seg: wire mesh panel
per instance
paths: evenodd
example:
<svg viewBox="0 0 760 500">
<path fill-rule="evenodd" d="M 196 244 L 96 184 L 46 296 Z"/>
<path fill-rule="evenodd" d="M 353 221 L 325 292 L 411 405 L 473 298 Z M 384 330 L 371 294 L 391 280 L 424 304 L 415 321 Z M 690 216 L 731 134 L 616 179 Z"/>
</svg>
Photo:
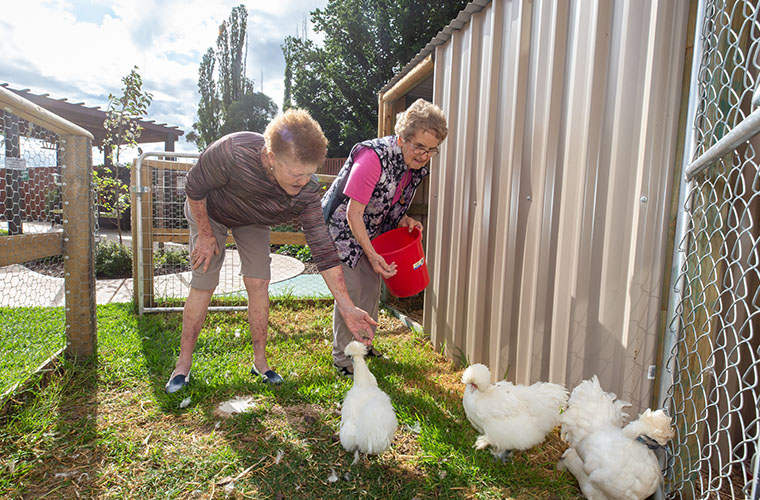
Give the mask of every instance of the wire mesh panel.
<svg viewBox="0 0 760 500">
<path fill-rule="evenodd" d="M 186 198 L 185 187 L 187 173 L 197 160 L 198 154 L 178 153 L 170 158 L 163 152 L 145 154 L 135 162 L 136 166 L 132 173 L 133 211 L 133 253 L 136 257 L 134 271 L 136 300 L 142 311 L 180 310 L 189 292 L 191 277 L 189 262 L 189 230 L 184 211 Z M 294 219 L 271 228 L 271 276 L 270 295 L 308 298 L 329 296 L 329 292 L 311 260 L 311 255 L 298 221 Z M 212 307 L 216 309 L 245 309 L 246 291 L 240 271 L 240 257 L 231 233 L 224 248 L 225 256 L 214 298 L 220 304 Z M 323 179 L 324 183 L 331 182 L 332 178 L 328 176 Z"/>
<path fill-rule="evenodd" d="M 673 381 L 664 400 L 673 413 L 676 430 L 665 490 L 669 498 L 757 498 L 757 459 L 760 422 L 760 160 L 759 129 L 695 175 L 685 185 L 685 233 L 677 236 L 677 250 L 684 258 L 678 274 L 676 292 L 672 298 L 675 313 L 670 326 L 678 332 L 673 349 L 665 357 Z M 738 130 L 760 115 L 752 113 L 752 95 L 758 83 L 760 32 L 757 4 L 749 1 L 719 2 L 704 2 L 700 25 L 702 58 L 693 63 L 699 65 L 696 91 L 698 100 L 695 113 L 695 160 L 701 156 L 733 130 Z"/>
<path fill-rule="evenodd" d="M 0 92 L 2 132 L 0 139 L 0 393 L 4 396 L 64 349 L 74 356 L 92 354 L 95 345 L 94 278 L 92 259 L 93 220 L 92 189 L 88 176 L 91 169 L 91 138 L 84 135 L 59 133 L 46 128 L 64 121 L 40 112 L 39 119 L 45 127 L 35 121 L 35 117 L 24 112 L 32 105 L 5 92 Z"/>
</svg>

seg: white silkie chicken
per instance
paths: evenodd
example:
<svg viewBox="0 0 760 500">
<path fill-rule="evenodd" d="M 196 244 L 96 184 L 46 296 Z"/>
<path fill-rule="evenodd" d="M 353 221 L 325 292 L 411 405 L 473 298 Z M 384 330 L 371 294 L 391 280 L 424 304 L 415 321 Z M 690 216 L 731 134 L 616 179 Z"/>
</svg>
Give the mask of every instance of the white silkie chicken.
<svg viewBox="0 0 760 500">
<path fill-rule="evenodd" d="M 355 452 L 355 461 L 358 460 L 358 453 L 371 454 L 379 454 L 389 449 L 397 426 L 397 419 L 389 396 L 378 388 L 374 375 L 369 371 L 364 357 L 367 351 L 367 346 L 357 341 L 352 341 L 346 346 L 344 353 L 352 359 L 354 370 L 352 387 L 347 393 L 342 406 L 342 415 L 339 435 L 341 444 L 349 452 Z"/>
<path fill-rule="evenodd" d="M 525 450 L 543 442 L 547 433 L 559 424 L 561 408 L 566 404 L 568 395 L 563 385 L 541 382 L 529 386 L 516 385 L 504 380 L 492 385 L 490 370 L 484 364 L 473 364 L 466 369 L 462 377 L 462 383 L 466 384 L 463 400 L 463 404 L 466 415 L 473 427 L 481 433 L 473 446 L 479 450 L 490 446 L 492 454 L 503 461 L 511 459 L 513 450 Z"/>
<path fill-rule="evenodd" d="M 614 394 L 603 391 L 596 376 L 578 385 L 573 391 L 569 401 L 569 407 L 562 416 L 562 436 L 570 445 L 561 458 L 558 469 L 566 469 L 575 476 L 585 497 L 590 500 L 642 500 L 654 493 L 662 480 L 662 474 L 657 456 L 653 450 L 664 447 L 674 434 L 670 418 L 661 410 L 646 410 L 634 421 L 622 427 L 626 415 L 622 409 L 629 404 L 616 399 Z"/>
</svg>

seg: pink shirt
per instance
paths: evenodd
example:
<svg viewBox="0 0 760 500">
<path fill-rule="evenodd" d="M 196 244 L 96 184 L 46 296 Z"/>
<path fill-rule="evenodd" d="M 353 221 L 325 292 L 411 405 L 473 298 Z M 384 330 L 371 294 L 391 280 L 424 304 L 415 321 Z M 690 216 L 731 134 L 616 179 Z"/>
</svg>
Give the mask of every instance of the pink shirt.
<svg viewBox="0 0 760 500">
<path fill-rule="evenodd" d="M 344 188 L 344 194 L 349 197 L 365 205 L 369 203 L 373 191 L 381 175 L 382 169 L 378 155 L 370 148 L 364 147 L 357 152 L 354 158 L 354 164 L 349 175 Z M 404 174 L 394 195 L 393 201 L 394 205 L 399 199 L 404 189 L 409 183 L 411 179 L 411 173 L 408 169 Z"/>
</svg>

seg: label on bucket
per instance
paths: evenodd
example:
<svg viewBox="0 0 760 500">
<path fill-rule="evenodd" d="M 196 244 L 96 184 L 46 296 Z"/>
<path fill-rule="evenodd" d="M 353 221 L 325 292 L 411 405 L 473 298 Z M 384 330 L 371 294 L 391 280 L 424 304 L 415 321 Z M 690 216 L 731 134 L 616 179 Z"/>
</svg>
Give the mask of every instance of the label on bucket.
<svg viewBox="0 0 760 500">
<path fill-rule="evenodd" d="M 422 266 L 424 263 L 424 255 L 421 259 L 413 264 L 413 269 L 415 270 Z"/>
</svg>

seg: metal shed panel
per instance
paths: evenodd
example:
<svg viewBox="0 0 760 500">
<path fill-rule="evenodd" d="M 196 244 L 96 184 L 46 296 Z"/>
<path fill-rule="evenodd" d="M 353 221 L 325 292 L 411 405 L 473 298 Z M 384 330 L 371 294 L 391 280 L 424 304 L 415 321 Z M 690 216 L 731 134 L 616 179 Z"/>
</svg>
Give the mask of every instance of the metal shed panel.
<svg viewBox="0 0 760 500">
<path fill-rule="evenodd" d="M 433 165 L 428 231 L 428 258 L 432 279 L 426 295 L 424 324 L 437 347 L 445 343 L 449 355 L 489 364 L 494 375 L 525 383 L 543 379 L 572 385 L 596 373 L 605 387 L 634 403 L 634 410 L 650 404 L 653 388 L 646 371 L 655 361 L 672 184 L 689 5 L 687 0 L 667 2 L 497 0 L 470 14 L 466 23 L 435 47 L 434 100 L 448 116 L 450 133 Z"/>
</svg>

